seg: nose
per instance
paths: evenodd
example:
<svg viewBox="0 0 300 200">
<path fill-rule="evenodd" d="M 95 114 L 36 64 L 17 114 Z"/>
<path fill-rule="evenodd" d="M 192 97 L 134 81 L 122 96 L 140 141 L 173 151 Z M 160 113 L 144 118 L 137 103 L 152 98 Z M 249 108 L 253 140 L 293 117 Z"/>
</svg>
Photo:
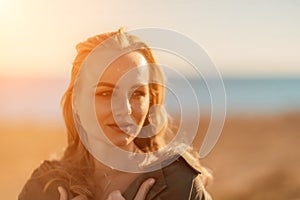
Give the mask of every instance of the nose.
<svg viewBox="0 0 300 200">
<path fill-rule="evenodd" d="M 112 111 L 113 111 L 115 115 L 120 116 L 131 115 L 132 113 L 132 108 L 130 102 L 130 100 L 126 97 L 119 97 L 114 100 L 116 101 L 112 103 Z"/>
</svg>

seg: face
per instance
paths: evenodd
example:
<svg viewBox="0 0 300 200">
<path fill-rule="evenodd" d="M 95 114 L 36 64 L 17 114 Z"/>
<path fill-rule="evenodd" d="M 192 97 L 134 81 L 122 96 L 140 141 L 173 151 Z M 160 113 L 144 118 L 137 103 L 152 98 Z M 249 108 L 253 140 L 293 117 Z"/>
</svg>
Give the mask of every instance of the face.
<svg viewBox="0 0 300 200">
<path fill-rule="evenodd" d="M 128 147 L 133 144 L 133 140 L 139 133 L 148 112 L 149 106 L 149 94 L 148 81 L 149 73 L 146 66 L 147 62 L 145 58 L 140 53 L 132 52 L 122 56 L 113 62 L 104 72 L 99 80 L 95 95 L 95 106 L 99 125 L 100 125 L 106 136 L 113 144 L 124 149 L 128 149 Z M 137 67 L 139 66 L 145 66 L 143 67 Z"/>
</svg>

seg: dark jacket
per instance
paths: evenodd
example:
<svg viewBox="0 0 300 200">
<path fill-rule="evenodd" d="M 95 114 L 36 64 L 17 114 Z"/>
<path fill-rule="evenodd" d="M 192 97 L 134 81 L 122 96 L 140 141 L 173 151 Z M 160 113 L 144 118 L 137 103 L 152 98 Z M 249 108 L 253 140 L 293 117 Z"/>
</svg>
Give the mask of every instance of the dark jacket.
<svg viewBox="0 0 300 200">
<path fill-rule="evenodd" d="M 189 164 L 183 157 L 180 157 L 169 165 L 161 169 L 151 172 L 141 174 L 131 183 L 123 194 L 126 200 L 133 200 L 141 184 L 148 178 L 155 178 L 156 182 L 147 195 L 146 200 L 209 200 L 211 199 L 209 195 L 205 190 L 201 179 L 200 178 L 200 172 Z M 54 181 L 45 191 L 45 184 L 54 177 L 54 176 L 49 173 L 50 177 L 46 175 L 41 177 L 41 171 L 49 170 L 55 166 L 55 162 L 46 161 L 37 169 L 36 169 L 30 179 L 28 180 L 19 196 L 18 200 L 59 200 L 59 194 L 57 188 L 58 186 L 62 186 L 65 188 L 69 188 L 66 182 L 58 180 Z M 75 196 L 70 193 L 69 197 Z M 60 162 L 56 161 L 56 165 Z"/>
</svg>

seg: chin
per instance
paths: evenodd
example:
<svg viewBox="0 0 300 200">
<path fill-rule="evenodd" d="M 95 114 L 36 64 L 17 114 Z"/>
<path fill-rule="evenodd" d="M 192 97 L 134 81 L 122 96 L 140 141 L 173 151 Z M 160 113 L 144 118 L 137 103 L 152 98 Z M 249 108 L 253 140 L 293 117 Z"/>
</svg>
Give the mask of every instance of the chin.
<svg viewBox="0 0 300 200">
<path fill-rule="evenodd" d="M 110 140 L 114 145 L 123 149 L 128 149 L 125 147 L 127 147 L 131 146 L 129 145 L 133 143 L 134 137 L 131 137 L 127 135 L 123 135 L 125 136 L 119 136 L 116 138 L 110 138 Z"/>
<path fill-rule="evenodd" d="M 104 130 L 106 134 L 107 137 L 113 145 L 126 150 L 127 148 L 127 150 L 131 148 L 134 140 L 135 136 L 131 135 L 127 135 L 127 134 L 119 130 L 110 129 Z"/>
</svg>

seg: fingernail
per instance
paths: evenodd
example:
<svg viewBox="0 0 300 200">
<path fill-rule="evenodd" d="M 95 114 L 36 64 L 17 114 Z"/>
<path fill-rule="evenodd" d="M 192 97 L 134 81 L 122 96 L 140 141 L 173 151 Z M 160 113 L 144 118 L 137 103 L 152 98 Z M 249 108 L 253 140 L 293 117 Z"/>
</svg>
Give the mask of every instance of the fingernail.
<svg viewBox="0 0 300 200">
<path fill-rule="evenodd" d="M 149 182 L 151 183 L 149 184 L 154 184 L 155 183 L 155 179 L 153 178 L 151 178 Z"/>
</svg>

